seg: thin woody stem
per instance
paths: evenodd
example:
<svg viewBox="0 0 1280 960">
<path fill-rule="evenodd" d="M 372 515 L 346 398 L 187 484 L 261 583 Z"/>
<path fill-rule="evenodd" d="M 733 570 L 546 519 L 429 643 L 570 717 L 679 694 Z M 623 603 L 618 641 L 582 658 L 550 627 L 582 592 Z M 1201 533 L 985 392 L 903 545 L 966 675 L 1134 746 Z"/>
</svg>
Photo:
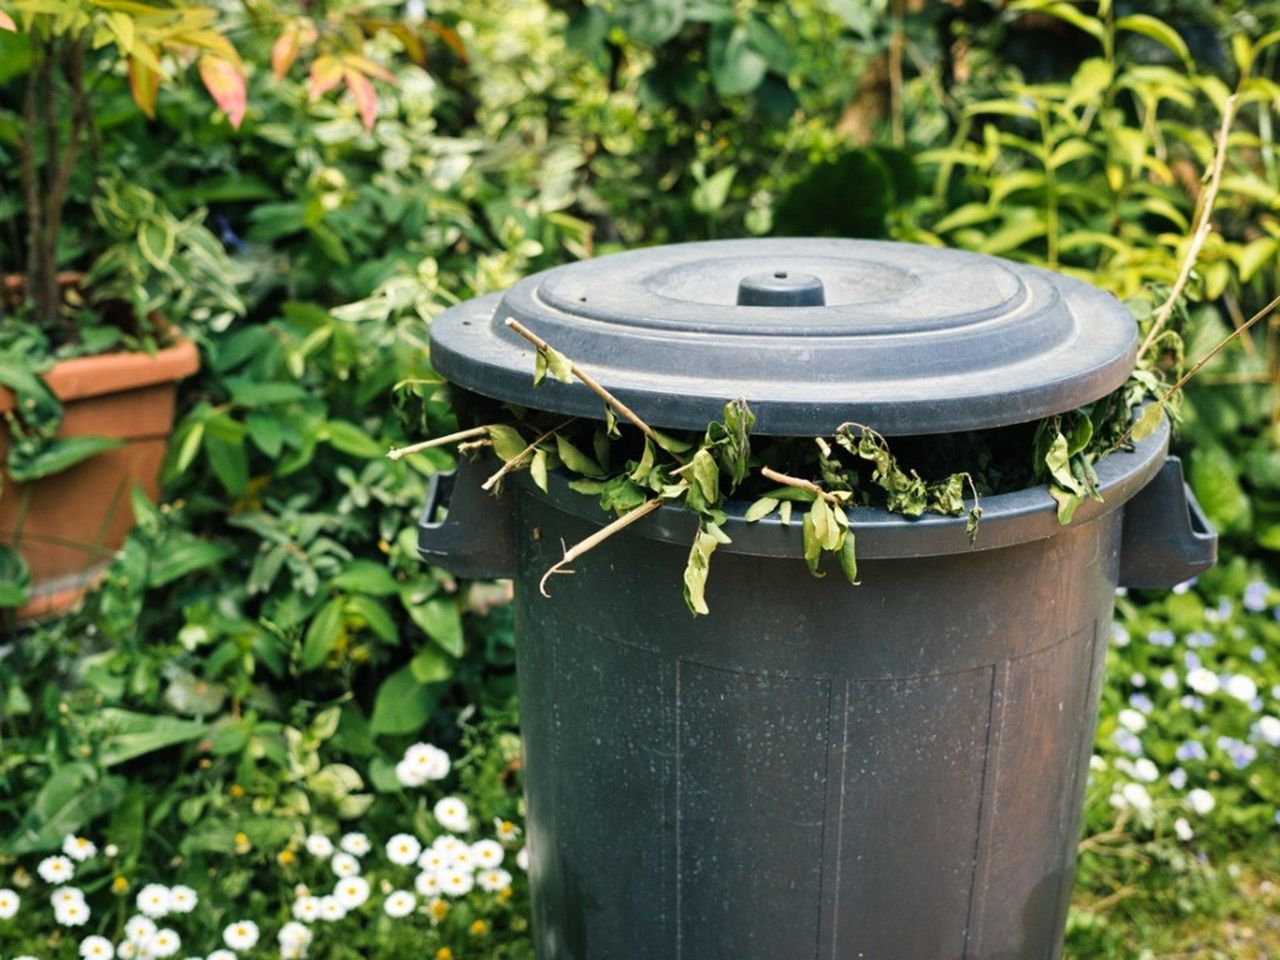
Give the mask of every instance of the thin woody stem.
<svg viewBox="0 0 1280 960">
<path fill-rule="evenodd" d="M 621 416 L 635 426 L 648 438 L 657 443 L 656 436 L 652 428 L 634 412 L 570 359 L 570 369 L 575 376 Z M 552 349 L 549 343 L 514 318 L 507 318 L 505 325 L 533 344 L 540 352 Z"/>
<path fill-rule="evenodd" d="M 1163 408 L 1196 374 L 1233 341 L 1239 338 L 1256 324 L 1270 315 L 1280 304 L 1279 295 L 1231 333 L 1220 341 L 1203 357 L 1198 361 L 1155 401 L 1158 406 Z M 1136 421 L 1129 425 L 1124 434 L 1107 449 L 1106 454 L 1110 454 L 1128 442 L 1136 425 Z"/>
<path fill-rule="evenodd" d="M 664 504 L 663 498 L 655 498 L 628 512 L 565 551 L 562 559 L 547 570 L 540 581 L 539 590 L 544 597 L 551 597 L 546 588 L 547 581 L 554 575 L 574 572 L 566 569 L 567 565 L 601 544 L 610 537 L 658 509 Z"/>
<path fill-rule="evenodd" d="M 386 456 L 393 461 L 415 453 L 434 448 L 483 436 L 487 433 L 489 426 L 482 426 L 450 434 L 445 436 L 390 450 Z"/>
<path fill-rule="evenodd" d="M 525 458 L 534 452 L 539 445 L 549 439 L 565 427 L 574 422 L 575 418 L 570 419 L 547 431 L 538 437 L 516 456 L 503 463 L 500 469 L 486 480 L 481 489 L 486 492 L 490 490 L 505 476 L 520 465 Z"/>
<path fill-rule="evenodd" d="M 1224 102 L 1222 120 L 1217 139 L 1210 180 L 1201 197 L 1199 216 L 1178 276 L 1168 297 L 1159 310 L 1138 351 L 1138 358 L 1145 356 L 1170 317 L 1186 286 L 1197 261 L 1200 251 L 1207 239 L 1212 227 L 1212 214 L 1221 181 L 1226 159 L 1228 137 L 1235 117 L 1237 97 L 1234 93 Z"/>
<path fill-rule="evenodd" d="M 766 465 L 761 471 L 762 476 L 780 485 L 791 487 L 809 492 L 825 500 L 832 505 L 842 506 L 838 498 L 815 483 L 804 479 L 781 473 Z"/>
</svg>

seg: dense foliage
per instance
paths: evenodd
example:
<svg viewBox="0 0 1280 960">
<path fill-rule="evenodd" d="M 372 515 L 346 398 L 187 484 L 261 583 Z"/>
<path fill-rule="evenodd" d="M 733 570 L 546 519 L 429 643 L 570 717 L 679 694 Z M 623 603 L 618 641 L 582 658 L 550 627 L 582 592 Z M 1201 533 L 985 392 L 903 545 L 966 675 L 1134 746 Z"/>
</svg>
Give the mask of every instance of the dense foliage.
<svg viewBox="0 0 1280 960">
<path fill-rule="evenodd" d="M 970 248 L 1067 270 L 1130 298 L 1145 321 L 1176 282 L 1229 93 L 1239 93 L 1214 223 L 1171 337 L 1151 357 L 1162 374 L 1197 358 L 1277 293 L 1276 7 L 1266 4 L 894 3 L 836 0 L 760 5 L 715 0 L 602 3 L 447 0 L 430 8 L 441 29 L 361 31 L 360 53 L 396 81 L 377 84 L 375 125 L 363 90 L 312 98 L 302 71 L 271 71 L 277 27 L 236 29 L 248 90 L 238 131 L 191 86 L 160 90 L 151 120 L 137 109 L 123 73 L 101 80 L 100 165 L 119 179 L 72 178 L 58 262 L 85 269 L 103 252 L 100 223 L 118 207 L 197 237 L 173 274 L 153 274 L 137 228 L 97 272 L 140 303 L 185 303 L 219 321 L 195 324 L 205 367 L 183 390 L 162 505 L 135 504 L 141 523 L 80 615 L 14 630 L 0 650 L 0 952 L 73 957 L 84 934 L 121 938 L 144 884 L 187 885 L 199 896 L 199 914 L 162 918 L 190 951 L 213 951 L 232 922 L 251 918 L 261 929 L 260 956 L 277 953 L 299 883 L 323 893 L 337 881 L 308 849 L 356 830 L 371 837 L 374 895 L 340 929 L 352 956 L 394 950 L 387 894 L 414 891 L 420 910 L 401 923 L 440 957 L 523 957 L 524 881 L 509 843 L 510 900 L 479 890 L 450 897 L 444 920 L 381 846 L 394 835 L 494 837 L 494 820 L 520 822 L 511 622 L 502 585 L 461 582 L 416 560 L 413 528 L 429 476 L 453 462 L 446 449 L 386 461 L 387 448 L 458 429 L 458 418 L 428 361 L 427 327 L 439 309 L 560 262 L 638 243 L 767 233 L 877 235 Z M 1224 568 L 1172 597 L 1124 597 L 1106 695 L 1071 944 L 1076 956 L 1130 956 L 1134 929 L 1157 951 L 1189 924 L 1235 909 L 1233 895 L 1275 881 L 1280 632 L 1272 613 L 1280 532 L 1275 326 L 1213 359 L 1180 409 L 1190 480 L 1229 548 Z M 0 264 L 20 266 L 16 101 L 29 62 L 16 34 L 0 34 Z M 92 840 L 99 854 L 75 866 L 91 919 L 81 928 L 59 924 L 38 867 L 70 834 Z M 417 740 L 439 745 L 454 759 L 450 780 L 415 785 L 396 769 Z M 432 809 L 448 791 L 472 807 L 467 829 L 447 831 Z M 199 250 L 234 262 L 225 284 L 210 282 Z M 412 4 L 369 14 L 394 23 L 422 23 Z M 7 918 L 4 888 L 23 900 Z"/>
</svg>

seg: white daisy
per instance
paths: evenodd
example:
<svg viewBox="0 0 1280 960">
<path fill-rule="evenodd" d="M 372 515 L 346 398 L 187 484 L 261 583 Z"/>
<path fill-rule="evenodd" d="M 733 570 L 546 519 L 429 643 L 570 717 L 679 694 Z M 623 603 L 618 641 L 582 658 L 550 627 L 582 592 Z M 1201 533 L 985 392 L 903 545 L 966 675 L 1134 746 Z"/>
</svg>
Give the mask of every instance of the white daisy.
<svg viewBox="0 0 1280 960">
<path fill-rule="evenodd" d="M 387 842 L 386 851 L 388 858 L 397 865 L 407 866 L 415 863 L 421 852 L 421 845 L 417 838 L 409 834 L 402 833 L 394 836 Z"/>
<path fill-rule="evenodd" d="M 331 922 L 343 919 L 347 912 L 345 907 L 339 902 L 335 896 L 327 895 L 319 899 L 319 911 L 320 919 Z"/>
<path fill-rule="evenodd" d="M 444 869 L 448 863 L 448 855 L 443 851 L 432 847 L 422 852 L 418 859 L 417 864 L 422 870 L 437 871 Z"/>
<path fill-rule="evenodd" d="M 448 830 L 459 833 L 469 830 L 470 826 L 468 811 L 465 803 L 457 797 L 445 797 L 435 804 L 433 812 L 438 822 Z"/>
<path fill-rule="evenodd" d="M 436 838 L 432 843 L 432 848 L 441 852 L 447 855 L 467 845 L 464 841 L 450 834 L 442 834 Z"/>
<path fill-rule="evenodd" d="M 0 890 L 0 920 L 4 920 L 11 919 L 18 912 L 21 902 L 21 897 L 13 890 L 8 888 L 4 888 Z"/>
<path fill-rule="evenodd" d="M 333 896 L 342 907 L 346 910 L 358 908 L 368 900 L 370 893 L 370 888 L 368 883 L 363 877 L 357 876 L 341 880 L 334 888 Z"/>
<path fill-rule="evenodd" d="M 477 865 L 475 862 L 470 849 L 464 846 L 452 851 L 446 858 L 446 863 L 449 868 L 456 870 L 463 870 L 474 871 Z"/>
<path fill-rule="evenodd" d="M 478 867 L 492 869 L 501 865 L 504 858 L 504 850 L 498 842 L 491 840 L 481 840 L 471 846 L 470 851 L 471 859 Z"/>
<path fill-rule="evenodd" d="M 1174 829 L 1177 836 L 1182 842 L 1188 842 L 1194 838 L 1194 832 L 1186 818 L 1180 817 L 1175 820 Z"/>
<path fill-rule="evenodd" d="M 55 890 L 50 898 L 51 906 L 56 910 L 61 905 L 78 903 L 82 904 L 85 903 L 85 898 L 83 893 L 80 889 L 72 887 L 60 887 Z"/>
<path fill-rule="evenodd" d="M 44 859 L 37 865 L 37 872 L 48 884 L 63 884 L 73 879 L 75 873 L 71 860 L 64 856 L 52 856 Z"/>
<path fill-rule="evenodd" d="M 1188 793 L 1186 799 L 1188 804 L 1196 814 L 1205 815 L 1212 811 L 1216 805 L 1215 797 L 1208 791 L 1201 788 L 1195 788 Z"/>
<path fill-rule="evenodd" d="M 519 838 L 521 831 L 519 827 L 510 821 L 504 820 L 500 818 L 494 818 L 495 832 L 500 843 L 507 844 L 512 844 Z"/>
<path fill-rule="evenodd" d="M 349 832 L 341 837 L 339 845 L 344 852 L 356 857 L 363 857 L 371 851 L 372 845 L 365 833 L 355 832 Z"/>
<path fill-rule="evenodd" d="M 411 914 L 416 906 L 416 898 L 412 893 L 402 890 L 397 890 L 388 895 L 384 903 L 384 910 L 387 915 L 393 918 L 402 918 Z"/>
<path fill-rule="evenodd" d="M 291 921 L 283 926 L 277 935 L 282 955 L 291 954 L 301 957 L 310 945 L 313 938 L 311 930 L 299 922 Z"/>
<path fill-rule="evenodd" d="M 232 951 L 224 949 L 217 949 L 208 955 L 204 960 L 238 960 Z"/>
<path fill-rule="evenodd" d="M 135 915 L 126 922 L 124 929 L 126 938 L 133 941 L 147 941 L 154 937 L 158 929 L 155 923 L 150 919 L 144 916 Z"/>
<path fill-rule="evenodd" d="M 529 868 L 529 858 L 528 847 L 526 846 L 521 848 L 516 855 L 515 861 L 517 866 L 522 870 L 527 872 Z"/>
<path fill-rule="evenodd" d="M 1225 692 L 1236 699 L 1246 703 L 1251 702 L 1258 694 L 1258 689 L 1254 680 L 1244 674 L 1235 674 L 1228 678 L 1224 686 Z"/>
<path fill-rule="evenodd" d="M 320 917 L 320 902 L 316 897 L 307 895 L 299 898 L 293 903 L 292 914 L 295 919 L 307 923 L 313 922 Z"/>
<path fill-rule="evenodd" d="M 181 940 L 177 932 L 169 928 L 165 928 L 158 931 L 154 937 L 149 941 L 148 946 L 152 953 L 159 958 L 165 958 L 173 955 L 180 949 Z"/>
<path fill-rule="evenodd" d="M 1218 676 L 1204 667 L 1198 667 L 1189 671 L 1186 676 L 1186 684 L 1196 692 L 1204 696 L 1209 696 L 1219 691 L 1220 683 Z"/>
<path fill-rule="evenodd" d="M 317 858 L 322 859 L 327 859 L 333 855 L 334 851 L 333 843 L 328 837 L 321 834 L 311 834 L 306 838 L 305 845 L 308 852 Z"/>
<path fill-rule="evenodd" d="M 257 924 L 250 920 L 241 920 L 228 925 L 223 932 L 223 939 L 227 946 L 236 951 L 251 949 L 256 945 L 259 939 L 259 930 Z"/>
<path fill-rule="evenodd" d="M 336 876 L 343 878 L 359 875 L 361 871 L 360 862 L 353 855 L 344 852 L 335 854 L 330 862 L 331 868 Z"/>
<path fill-rule="evenodd" d="M 1117 718 L 1120 725 L 1136 734 L 1144 731 L 1147 726 L 1147 719 L 1143 714 L 1136 710 L 1130 708 L 1126 708 L 1119 711 Z"/>
<path fill-rule="evenodd" d="M 472 872 L 457 870 L 448 870 L 440 875 L 439 880 L 441 892 L 454 897 L 463 896 L 471 891 L 474 885 Z"/>
<path fill-rule="evenodd" d="M 415 888 L 419 894 L 425 898 L 432 898 L 438 895 L 440 891 L 440 884 L 438 875 L 435 871 L 429 870 L 424 870 L 415 878 Z"/>
<path fill-rule="evenodd" d="M 139 912 L 147 917 L 154 919 L 160 919 L 166 916 L 170 911 L 170 890 L 161 884 L 146 884 L 138 893 L 136 899 L 136 906 Z"/>
<path fill-rule="evenodd" d="M 90 918 L 90 911 L 88 905 L 83 900 L 60 904 L 55 909 L 55 919 L 59 924 L 69 927 L 77 927 L 87 923 Z"/>
<path fill-rule="evenodd" d="M 83 862 L 95 856 L 97 852 L 96 846 L 89 839 L 68 834 L 64 839 L 62 846 L 62 852 L 72 859 L 78 862 Z"/>
<path fill-rule="evenodd" d="M 490 892 L 498 892 L 510 886 L 512 882 L 511 874 L 504 869 L 497 868 L 480 871 L 475 877 L 476 883 L 484 890 Z"/>
<path fill-rule="evenodd" d="M 115 951 L 110 941 L 103 937 L 94 935 L 86 938 L 79 945 L 79 955 L 86 960 L 112 960 L 115 956 Z"/>
<path fill-rule="evenodd" d="M 402 760 L 395 767 L 396 776 L 405 787 L 418 787 L 429 781 L 442 779 L 449 774 L 450 760 L 446 753 L 433 745 L 422 743 L 416 743 L 407 749 Z"/>
<path fill-rule="evenodd" d="M 169 909 L 171 913 L 190 914 L 198 904 L 199 900 L 196 890 L 184 885 L 178 885 L 168 889 L 169 899 Z"/>
</svg>

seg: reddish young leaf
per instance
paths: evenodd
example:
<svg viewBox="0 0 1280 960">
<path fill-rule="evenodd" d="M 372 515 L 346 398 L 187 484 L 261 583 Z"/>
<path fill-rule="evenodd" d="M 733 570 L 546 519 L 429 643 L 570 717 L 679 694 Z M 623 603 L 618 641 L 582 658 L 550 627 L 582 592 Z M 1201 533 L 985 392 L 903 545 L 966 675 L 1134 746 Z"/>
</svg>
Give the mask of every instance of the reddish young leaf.
<svg viewBox="0 0 1280 960">
<path fill-rule="evenodd" d="M 10 15 L 2 10 L 0 10 L 0 29 L 6 30 L 12 32 L 17 32 L 16 24 Z"/>
<path fill-rule="evenodd" d="M 377 107 L 376 94 L 372 84 L 368 78 L 353 68 L 344 68 L 343 75 L 345 82 L 355 101 L 363 123 L 366 128 L 372 130 L 376 117 Z"/>
<path fill-rule="evenodd" d="M 440 22 L 432 20 L 427 20 L 421 25 L 424 29 L 436 34 L 464 63 L 469 62 L 469 58 L 464 41 L 456 31 Z"/>
<path fill-rule="evenodd" d="M 229 121 L 234 129 L 239 129 L 247 108 L 247 93 L 245 77 L 241 69 L 231 62 L 219 56 L 205 55 L 199 60 L 199 70 L 202 81 L 217 105 L 226 113 Z"/>
<path fill-rule="evenodd" d="M 347 54 L 342 57 L 344 65 L 370 77 L 382 80 L 393 85 L 397 82 L 395 77 L 388 70 L 369 58 L 359 54 Z"/>
<path fill-rule="evenodd" d="M 160 78 L 160 73 L 134 55 L 128 58 L 128 73 L 130 89 L 134 100 L 145 115 L 150 119 L 155 119 L 155 106 Z"/>
<path fill-rule="evenodd" d="M 273 71 L 277 79 L 283 79 L 295 60 L 300 50 L 300 35 L 295 25 L 289 25 L 281 34 L 273 44 L 271 52 L 271 62 Z"/>
<path fill-rule="evenodd" d="M 341 64 L 334 56 L 325 55 L 316 58 L 312 65 L 309 78 L 308 87 L 309 98 L 314 101 L 337 85 L 343 79 L 343 69 Z"/>
</svg>

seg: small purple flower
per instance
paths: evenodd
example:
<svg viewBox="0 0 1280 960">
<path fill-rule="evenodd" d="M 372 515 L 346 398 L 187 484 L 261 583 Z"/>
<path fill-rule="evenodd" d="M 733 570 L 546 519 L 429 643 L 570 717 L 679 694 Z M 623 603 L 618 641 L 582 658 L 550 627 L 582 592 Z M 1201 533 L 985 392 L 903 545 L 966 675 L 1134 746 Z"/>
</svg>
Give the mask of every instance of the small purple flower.
<svg viewBox="0 0 1280 960">
<path fill-rule="evenodd" d="M 1184 663 L 1188 671 L 1199 669 L 1202 665 L 1202 661 L 1198 654 L 1188 650 L 1184 655 Z"/>
<path fill-rule="evenodd" d="M 1111 640 L 1114 645 L 1118 647 L 1127 647 L 1131 640 L 1129 632 L 1122 626 L 1118 624 L 1113 624 L 1111 631 Z"/>
<path fill-rule="evenodd" d="M 1118 749 L 1135 757 L 1141 756 L 1145 751 L 1138 736 L 1126 728 L 1118 727 L 1113 735 L 1113 741 Z"/>
<path fill-rule="evenodd" d="M 1183 696 L 1179 701 L 1181 706 L 1185 709 L 1199 712 L 1204 709 L 1205 704 L 1203 699 L 1199 696 L 1187 694 Z"/>
<path fill-rule="evenodd" d="M 1262 646 L 1254 646 L 1250 651 L 1249 655 L 1252 662 L 1256 664 L 1262 664 L 1266 659 L 1266 652 Z"/>
<path fill-rule="evenodd" d="M 1186 770 L 1179 766 L 1169 774 L 1168 779 L 1169 784 L 1176 790 L 1181 790 L 1185 787 L 1188 777 Z"/>
<path fill-rule="evenodd" d="M 1192 586 L 1194 586 L 1198 578 L 1194 577 L 1175 585 L 1172 589 L 1173 594 L 1183 594 L 1189 591 Z"/>
<path fill-rule="evenodd" d="M 1190 647 L 1195 648 L 1208 647 L 1214 644 L 1214 638 L 1212 634 L 1206 631 L 1193 631 L 1186 636 L 1186 644 Z"/>
<path fill-rule="evenodd" d="M 1233 604 L 1228 598 L 1222 597 L 1219 601 L 1216 608 L 1205 611 L 1205 619 L 1210 622 L 1223 622 L 1229 619 L 1233 610 Z"/>
<path fill-rule="evenodd" d="M 1160 683 L 1163 688 L 1167 690 L 1175 690 L 1179 685 L 1179 678 L 1177 672 L 1171 668 L 1166 668 L 1160 675 Z"/>
<path fill-rule="evenodd" d="M 1175 754 L 1178 760 L 1182 762 L 1188 762 L 1194 760 L 1202 761 L 1207 759 L 1207 752 L 1204 746 L 1199 741 L 1189 740 L 1178 746 Z"/>
<path fill-rule="evenodd" d="M 1233 737 L 1220 736 L 1217 741 L 1217 746 L 1226 753 L 1237 769 L 1242 770 L 1249 766 L 1257 756 L 1257 748 Z"/>
<path fill-rule="evenodd" d="M 1145 714 L 1150 714 L 1154 708 L 1154 704 L 1150 697 L 1143 693 L 1134 693 L 1129 698 L 1129 703 L 1131 707 Z"/>
<path fill-rule="evenodd" d="M 1139 672 L 1133 672 L 1130 677 L 1130 684 L 1135 687 L 1140 689 L 1145 687 L 1147 683 L 1147 679 L 1145 675 Z"/>
<path fill-rule="evenodd" d="M 1148 642 L 1153 646 L 1162 647 L 1172 647 L 1175 642 L 1175 637 L 1172 631 L 1163 629 L 1158 629 L 1150 632 L 1147 637 Z"/>
<path fill-rule="evenodd" d="M 1270 589 L 1266 583 L 1255 580 L 1246 585 L 1243 593 L 1242 604 L 1246 610 L 1253 612 L 1261 612 L 1267 608 Z"/>
</svg>

